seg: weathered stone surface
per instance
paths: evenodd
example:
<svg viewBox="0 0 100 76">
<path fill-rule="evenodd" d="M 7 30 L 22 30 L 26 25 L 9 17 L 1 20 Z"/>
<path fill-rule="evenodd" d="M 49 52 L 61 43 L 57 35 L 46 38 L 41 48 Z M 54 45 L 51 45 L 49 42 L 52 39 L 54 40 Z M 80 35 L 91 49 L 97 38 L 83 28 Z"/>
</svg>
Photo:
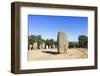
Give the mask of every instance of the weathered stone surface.
<svg viewBox="0 0 100 76">
<path fill-rule="evenodd" d="M 55 48 L 55 45 L 53 45 L 53 48 Z"/>
<path fill-rule="evenodd" d="M 32 44 L 29 45 L 29 50 L 32 50 Z"/>
<path fill-rule="evenodd" d="M 67 53 L 68 47 L 68 40 L 67 36 L 65 32 L 58 32 L 57 40 L 58 46 L 58 53 Z"/>
<path fill-rule="evenodd" d="M 51 46 L 49 46 L 49 49 L 51 49 Z"/>
<path fill-rule="evenodd" d="M 48 45 L 46 45 L 46 49 L 48 49 Z"/>
<path fill-rule="evenodd" d="M 41 49 L 43 49 L 45 48 L 45 43 L 44 42 L 40 45 Z"/>
<path fill-rule="evenodd" d="M 36 41 L 33 45 L 33 49 L 38 49 L 38 45 Z"/>
</svg>

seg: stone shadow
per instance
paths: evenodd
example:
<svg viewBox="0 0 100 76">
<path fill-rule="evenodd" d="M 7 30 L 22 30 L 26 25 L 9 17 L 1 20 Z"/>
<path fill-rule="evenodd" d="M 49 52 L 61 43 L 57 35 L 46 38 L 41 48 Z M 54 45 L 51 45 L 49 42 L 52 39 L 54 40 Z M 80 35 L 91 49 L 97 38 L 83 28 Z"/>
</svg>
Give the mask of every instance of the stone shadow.
<svg viewBox="0 0 100 76">
<path fill-rule="evenodd" d="M 58 52 L 46 51 L 41 51 L 44 53 L 50 54 L 54 55 L 59 54 Z"/>
</svg>

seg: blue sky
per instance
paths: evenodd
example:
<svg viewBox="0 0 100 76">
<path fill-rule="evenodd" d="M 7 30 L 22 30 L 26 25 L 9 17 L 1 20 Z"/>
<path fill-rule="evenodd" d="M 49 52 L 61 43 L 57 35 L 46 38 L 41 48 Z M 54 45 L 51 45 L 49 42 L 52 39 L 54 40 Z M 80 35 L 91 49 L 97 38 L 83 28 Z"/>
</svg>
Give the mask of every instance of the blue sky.
<svg viewBox="0 0 100 76">
<path fill-rule="evenodd" d="M 28 27 L 29 27 L 28 29 L 29 35 L 41 35 L 43 39 L 47 39 L 54 38 L 52 39 L 57 40 L 57 35 L 59 31 L 61 31 L 66 32 L 66 33 L 68 37 L 69 41 L 78 41 L 79 34 L 80 35 L 86 35 L 87 37 L 88 33 L 88 17 L 79 17 L 75 16 L 77 17 L 73 16 L 58 16 L 42 15 L 28 15 Z"/>
</svg>

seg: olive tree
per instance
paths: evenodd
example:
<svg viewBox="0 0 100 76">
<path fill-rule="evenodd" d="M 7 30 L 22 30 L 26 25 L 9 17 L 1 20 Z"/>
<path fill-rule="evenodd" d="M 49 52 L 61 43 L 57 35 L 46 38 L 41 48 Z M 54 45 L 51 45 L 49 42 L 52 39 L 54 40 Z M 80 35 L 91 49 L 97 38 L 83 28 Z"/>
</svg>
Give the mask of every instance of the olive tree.
<svg viewBox="0 0 100 76">
<path fill-rule="evenodd" d="M 84 35 L 80 35 L 78 39 L 79 41 L 79 47 L 82 48 L 88 48 L 88 37 Z"/>
</svg>

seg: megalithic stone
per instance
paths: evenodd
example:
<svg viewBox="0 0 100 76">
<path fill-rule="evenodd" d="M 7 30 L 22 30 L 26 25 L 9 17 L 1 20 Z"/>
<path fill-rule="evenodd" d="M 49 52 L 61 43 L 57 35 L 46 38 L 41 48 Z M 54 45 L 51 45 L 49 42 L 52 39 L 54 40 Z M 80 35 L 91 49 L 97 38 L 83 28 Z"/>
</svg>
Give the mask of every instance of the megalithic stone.
<svg viewBox="0 0 100 76">
<path fill-rule="evenodd" d="M 58 46 L 58 53 L 67 53 L 68 47 L 68 40 L 67 36 L 65 32 L 58 32 L 57 40 Z"/>
<path fill-rule="evenodd" d="M 38 49 L 38 45 L 36 41 L 33 45 L 33 49 Z"/>
<path fill-rule="evenodd" d="M 46 45 L 46 49 L 48 49 L 48 45 Z"/>
<path fill-rule="evenodd" d="M 45 44 L 44 41 L 41 45 L 41 49 L 44 49 L 45 48 Z"/>
<path fill-rule="evenodd" d="M 29 50 L 32 50 L 32 44 L 29 45 Z"/>
</svg>

